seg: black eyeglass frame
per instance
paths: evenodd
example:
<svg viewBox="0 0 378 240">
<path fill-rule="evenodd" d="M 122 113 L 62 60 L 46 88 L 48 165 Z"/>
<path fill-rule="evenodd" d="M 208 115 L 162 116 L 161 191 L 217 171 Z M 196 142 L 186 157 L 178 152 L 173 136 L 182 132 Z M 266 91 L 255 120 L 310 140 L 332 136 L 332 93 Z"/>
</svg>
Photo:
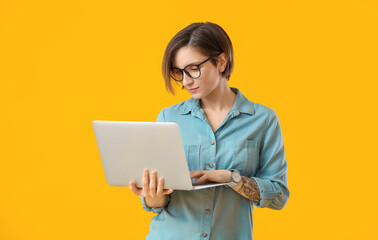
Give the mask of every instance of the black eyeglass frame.
<svg viewBox="0 0 378 240">
<path fill-rule="evenodd" d="M 221 54 L 221 53 L 218 54 L 214 56 L 211 56 L 202 62 L 198 64 L 190 64 L 186 66 L 182 69 L 178 68 L 172 68 L 172 70 L 175 69 L 180 70 L 182 73 L 182 79 L 180 80 L 175 79 L 172 75 L 171 73 L 170 75 L 175 81 L 180 82 L 183 80 L 184 76 L 183 72 L 184 72 L 188 75 L 187 76 L 193 79 L 196 79 L 200 77 L 201 75 L 201 71 L 200 66 L 212 58 L 217 56 Z M 192 77 L 189 72 L 188 73 L 185 69 L 190 66 L 196 66 L 198 68 L 199 72 L 199 76 L 197 77 Z"/>
</svg>

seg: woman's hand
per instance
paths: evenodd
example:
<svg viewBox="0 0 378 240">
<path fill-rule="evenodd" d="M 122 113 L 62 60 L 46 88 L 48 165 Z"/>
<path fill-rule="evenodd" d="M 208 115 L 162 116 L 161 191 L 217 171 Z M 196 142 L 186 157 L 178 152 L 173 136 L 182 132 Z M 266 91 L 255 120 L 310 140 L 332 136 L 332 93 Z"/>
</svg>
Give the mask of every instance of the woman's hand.
<svg viewBox="0 0 378 240">
<path fill-rule="evenodd" d="M 197 179 L 197 183 L 208 182 L 227 183 L 231 181 L 231 172 L 228 170 L 207 170 L 203 171 L 191 171 L 190 174 L 191 179 L 195 178 Z"/>
<path fill-rule="evenodd" d="M 164 178 L 160 178 L 157 180 L 157 171 L 151 171 L 150 176 L 148 169 L 144 169 L 142 179 L 142 188 L 137 188 L 134 181 L 129 181 L 129 188 L 135 195 L 139 195 L 145 197 L 146 203 L 148 207 L 155 208 L 163 207 L 167 201 L 167 194 L 171 194 L 174 189 L 164 190 Z"/>
</svg>

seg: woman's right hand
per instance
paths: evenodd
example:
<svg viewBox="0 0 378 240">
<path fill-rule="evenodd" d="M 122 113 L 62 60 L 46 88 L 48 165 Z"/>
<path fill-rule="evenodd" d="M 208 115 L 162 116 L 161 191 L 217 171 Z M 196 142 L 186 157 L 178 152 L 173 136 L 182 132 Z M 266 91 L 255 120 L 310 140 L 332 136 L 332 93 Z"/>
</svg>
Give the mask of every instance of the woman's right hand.
<svg viewBox="0 0 378 240">
<path fill-rule="evenodd" d="M 173 189 L 164 190 L 164 178 L 160 178 L 157 181 L 157 171 L 151 171 L 150 175 L 148 169 L 144 169 L 142 179 L 142 188 L 137 188 L 134 181 L 129 181 L 129 188 L 135 195 L 139 195 L 144 197 L 146 201 L 147 206 L 153 208 L 157 208 L 162 207 L 166 204 L 167 200 L 167 195 L 172 193 Z"/>
</svg>

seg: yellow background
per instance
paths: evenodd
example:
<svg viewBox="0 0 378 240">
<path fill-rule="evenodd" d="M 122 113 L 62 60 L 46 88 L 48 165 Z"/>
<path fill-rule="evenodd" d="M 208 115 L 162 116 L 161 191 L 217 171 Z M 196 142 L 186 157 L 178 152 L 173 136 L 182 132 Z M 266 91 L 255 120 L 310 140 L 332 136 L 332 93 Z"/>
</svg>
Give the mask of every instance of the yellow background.
<svg viewBox="0 0 378 240">
<path fill-rule="evenodd" d="M 41 239 L 143 239 L 148 232 L 149 221 L 155 214 L 144 212 L 138 197 L 127 188 L 107 186 L 92 126 L 92 120 L 155 121 L 160 109 L 190 98 L 186 91 L 173 96 L 165 91 L 161 70 L 161 62 L 166 45 L 177 32 L 193 22 L 208 21 L 221 25 L 231 38 L 235 53 L 235 69 L 229 82 L 230 86 L 239 88 L 251 101 L 263 104 L 275 110 L 281 123 L 288 166 L 288 178 L 291 195 L 288 203 L 282 211 L 254 208 L 254 238 L 258 240 L 327 239 L 378 239 L 376 228 L 378 213 L 377 169 L 378 165 L 377 150 L 377 30 L 378 6 L 375 0 L 347 1 L 260 0 L 256 1 L 71 1 L 22 1 L 0 0 L 0 101 L 1 105 L 0 172 L 0 240 Z"/>
</svg>

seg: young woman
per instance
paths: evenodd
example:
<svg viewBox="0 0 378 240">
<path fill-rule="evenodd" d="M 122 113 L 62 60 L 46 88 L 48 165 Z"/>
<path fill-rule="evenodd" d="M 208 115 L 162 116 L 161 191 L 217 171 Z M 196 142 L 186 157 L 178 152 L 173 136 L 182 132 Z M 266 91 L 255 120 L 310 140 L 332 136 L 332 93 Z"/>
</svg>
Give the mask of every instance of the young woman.
<svg viewBox="0 0 378 240">
<path fill-rule="evenodd" d="M 174 94 L 173 83 L 177 83 L 191 94 L 191 98 L 172 106 L 162 109 L 156 121 L 176 122 L 179 126 L 191 177 L 200 182 L 210 181 L 228 184 L 224 186 L 192 191 L 181 191 L 164 188 L 164 178 L 157 179 L 155 171 L 149 172 L 146 168 L 143 173 L 142 188 L 137 188 L 134 181 L 129 183 L 132 193 L 140 196 L 144 209 L 159 214 L 152 218 L 147 239 L 227 239 L 252 239 L 252 214 L 254 206 L 263 207 L 280 210 L 286 205 L 289 195 L 287 180 L 287 166 L 280 124 L 275 111 L 263 105 L 249 101 L 237 88 L 229 87 L 228 82 L 234 66 L 232 44 L 226 32 L 217 24 L 208 22 L 204 23 L 193 23 L 177 33 L 169 43 L 164 54 L 162 69 L 167 90 Z"/>
</svg>

